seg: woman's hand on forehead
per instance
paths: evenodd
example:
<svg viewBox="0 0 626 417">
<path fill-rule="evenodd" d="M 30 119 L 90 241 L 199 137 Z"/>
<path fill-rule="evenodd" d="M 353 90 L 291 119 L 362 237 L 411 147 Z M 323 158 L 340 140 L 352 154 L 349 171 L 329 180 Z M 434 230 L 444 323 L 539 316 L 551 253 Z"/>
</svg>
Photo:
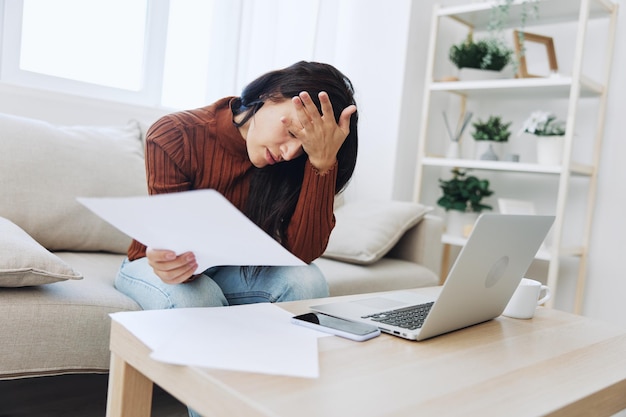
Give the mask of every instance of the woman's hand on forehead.
<svg viewBox="0 0 626 417">
<path fill-rule="evenodd" d="M 327 92 L 320 92 L 318 96 L 320 101 L 322 111 L 320 113 L 308 92 L 302 92 L 297 96 L 292 98 L 298 119 L 302 126 L 300 131 L 293 132 L 302 143 L 304 150 L 307 154 L 312 165 L 322 173 L 327 171 L 335 164 L 338 151 L 348 135 L 350 130 L 350 117 L 356 110 L 356 105 L 351 105 L 342 110 L 338 123 L 335 121 L 332 104 Z"/>
</svg>

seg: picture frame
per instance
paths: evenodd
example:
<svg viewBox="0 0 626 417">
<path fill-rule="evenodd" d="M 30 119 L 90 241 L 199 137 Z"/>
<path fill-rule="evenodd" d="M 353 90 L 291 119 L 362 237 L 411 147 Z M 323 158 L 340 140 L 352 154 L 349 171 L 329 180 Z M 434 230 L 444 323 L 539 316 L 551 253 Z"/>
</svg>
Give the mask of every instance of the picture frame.
<svg viewBox="0 0 626 417">
<path fill-rule="evenodd" d="M 553 38 L 536 34 L 514 30 L 513 33 L 514 38 L 515 52 L 518 62 L 518 67 L 517 78 L 531 78 L 548 77 L 558 72 L 558 67 Z"/>
</svg>

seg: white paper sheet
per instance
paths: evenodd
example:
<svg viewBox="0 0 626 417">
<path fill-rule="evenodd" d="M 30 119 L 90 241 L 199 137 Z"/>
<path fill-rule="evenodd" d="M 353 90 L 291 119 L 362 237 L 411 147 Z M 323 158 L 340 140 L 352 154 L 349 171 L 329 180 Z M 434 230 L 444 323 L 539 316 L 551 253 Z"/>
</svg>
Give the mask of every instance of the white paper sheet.
<svg viewBox="0 0 626 417">
<path fill-rule="evenodd" d="M 138 311 L 134 312 L 111 313 L 111 318 L 121 324 L 152 350 L 151 357 L 159 361 L 173 364 L 301 377 L 316 378 L 319 374 L 317 339 L 329 335 L 294 325 L 290 322 L 292 314 L 272 304 L 260 303 L 241 306 Z"/>
<path fill-rule="evenodd" d="M 188 251 L 194 252 L 199 266 L 194 273 L 199 273 L 212 266 L 225 265 L 305 265 L 305 263 L 292 254 L 252 222 L 218 192 L 214 190 L 197 190 L 191 191 L 150 196 L 117 198 L 78 198 L 78 201 L 121 231 L 147 246 L 172 250 L 179 254 Z"/>
</svg>

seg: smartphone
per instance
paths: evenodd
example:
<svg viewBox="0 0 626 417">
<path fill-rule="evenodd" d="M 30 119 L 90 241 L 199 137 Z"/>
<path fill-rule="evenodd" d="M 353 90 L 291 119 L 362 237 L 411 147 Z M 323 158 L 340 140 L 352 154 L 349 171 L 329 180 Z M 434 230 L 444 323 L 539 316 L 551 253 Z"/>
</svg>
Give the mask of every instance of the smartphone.
<svg viewBox="0 0 626 417">
<path fill-rule="evenodd" d="M 364 341 L 380 335 L 380 330 L 375 326 L 342 319 L 319 313 L 312 312 L 292 317 L 292 323 L 300 325 L 324 332 L 357 341 Z"/>
</svg>

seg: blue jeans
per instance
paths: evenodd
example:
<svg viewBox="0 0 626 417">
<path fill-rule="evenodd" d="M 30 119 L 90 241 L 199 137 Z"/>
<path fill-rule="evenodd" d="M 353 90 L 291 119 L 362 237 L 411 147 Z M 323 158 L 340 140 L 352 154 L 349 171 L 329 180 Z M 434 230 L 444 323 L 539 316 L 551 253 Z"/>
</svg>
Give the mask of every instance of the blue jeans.
<svg viewBox="0 0 626 417">
<path fill-rule="evenodd" d="M 126 260 L 122 263 L 115 282 L 115 288 L 133 299 L 144 309 L 160 309 L 198 307 L 210 307 L 247 304 L 263 302 L 281 302 L 324 297 L 328 296 L 328 285 L 321 271 L 313 264 L 305 266 L 285 266 L 263 267 L 258 274 L 245 276 L 239 266 L 214 267 L 206 270 L 195 280 L 187 283 L 172 285 L 164 283 L 153 271 L 144 257 L 133 261 Z M 189 409 L 189 417 L 201 417 L 194 411 Z"/>
<path fill-rule="evenodd" d="M 267 302 L 281 302 L 324 297 L 328 296 L 328 285 L 321 271 L 314 264 L 303 266 L 283 266 L 263 267 L 258 274 L 243 275 L 241 266 L 212 267 L 206 270 L 195 280 L 187 283 L 172 285 L 164 283 L 153 271 L 144 257 L 131 262 L 126 259 L 122 264 L 115 281 L 115 288 L 133 299 L 144 309 L 158 309 L 225 306 Z"/>
</svg>

